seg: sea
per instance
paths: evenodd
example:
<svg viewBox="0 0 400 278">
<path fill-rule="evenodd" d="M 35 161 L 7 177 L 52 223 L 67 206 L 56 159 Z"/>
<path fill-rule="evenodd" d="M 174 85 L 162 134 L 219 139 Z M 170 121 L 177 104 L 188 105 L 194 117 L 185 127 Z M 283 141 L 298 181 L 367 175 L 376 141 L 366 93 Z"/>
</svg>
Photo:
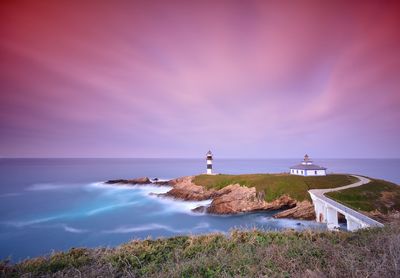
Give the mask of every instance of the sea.
<svg viewBox="0 0 400 278">
<path fill-rule="evenodd" d="M 0 260 L 20 261 L 24 259 L 59 251 L 64 251 L 74 247 L 113 247 L 128 241 L 138 239 L 168 237 L 179 235 L 192 235 L 218 232 L 228 234 L 233 229 L 256 229 L 279 231 L 289 229 L 301 230 L 306 229 L 321 230 L 326 229 L 324 225 L 315 222 L 272 218 L 273 212 L 262 212 L 225 216 L 210 215 L 202 213 L 195 213 L 191 210 L 201 205 L 206 205 L 211 201 L 192 202 L 180 201 L 155 195 L 150 193 L 166 193 L 171 187 L 146 185 L 138 186 L 124 186 L 106 185 L 104 181 L 114 179 L 144 177 L 166 179 L 203 173 L 206 165 L 204 159 L 58 159 L 13 159 L 1 158 L 0 163 Z M 328 172 L 360 174 L 383 179 L 400 184 L 400 159 L 318 159 L 315 163 L 328 168 Z M 288 172 L 289 166 L 299 163 L 298 159 L 214 159 L 214 172 L 231 174 L 250 173 L 277 173 Z"/>
</svg>

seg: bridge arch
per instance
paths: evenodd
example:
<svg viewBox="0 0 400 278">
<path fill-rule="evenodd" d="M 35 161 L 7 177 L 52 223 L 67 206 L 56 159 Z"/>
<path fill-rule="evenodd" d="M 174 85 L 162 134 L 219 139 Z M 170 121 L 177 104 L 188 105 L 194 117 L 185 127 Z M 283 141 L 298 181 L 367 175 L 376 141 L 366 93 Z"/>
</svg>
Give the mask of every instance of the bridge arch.
<svg viewBox="0 0 400 278">
<path fill-rule="evenodd" d="M 338 215 L 339 213 L 345 216 L 346 222 L 346 227 L 348 231 L 356 231 L 356 230 L 368 227 L 381 227 L 384 225 L 356 211 L 325 196 L 324 193 L 331 191 L 343 189 L 349 187 L 347 186 L 334 189 L 314 189 L 308 191 L 310 195 L 314 205 L 315 213 L 317 222 L 326 223 L 328 228 L 328 229 L 335 230 L 339 229 L 339 219 Z M 360 182 L 356 183 L 356 186 L 366 183 L 367 179 L 356 176 L 354 177 L 360 178 Z"/>
</svg>

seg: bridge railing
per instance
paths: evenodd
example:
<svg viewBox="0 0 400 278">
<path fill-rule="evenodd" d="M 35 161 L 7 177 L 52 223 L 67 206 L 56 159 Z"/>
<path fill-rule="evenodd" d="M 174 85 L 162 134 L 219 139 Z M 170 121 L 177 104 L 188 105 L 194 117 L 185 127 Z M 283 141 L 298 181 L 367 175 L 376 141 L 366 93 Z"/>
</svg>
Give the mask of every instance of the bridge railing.
<svg viewBox="0 0 400 278">
<path fill-rule="evenodd" d="M 308 190 L 309 194 L 313 196 L 313 199 L 317 199 L 322 202 L 327 203 L 328 205 L 336 210 L 346 216 L 347 215 L 355 219 L 368 225 L 368 226 L 377 227 L 382 227 L 385 226 L 381 223 L 359 212 L 333 200 L 329 198 L 322 194 L 320 195 L 322 196 L 316 196 L 321 194 L 319 194 L 315 191 L 317 190 Z"/>
</svg>

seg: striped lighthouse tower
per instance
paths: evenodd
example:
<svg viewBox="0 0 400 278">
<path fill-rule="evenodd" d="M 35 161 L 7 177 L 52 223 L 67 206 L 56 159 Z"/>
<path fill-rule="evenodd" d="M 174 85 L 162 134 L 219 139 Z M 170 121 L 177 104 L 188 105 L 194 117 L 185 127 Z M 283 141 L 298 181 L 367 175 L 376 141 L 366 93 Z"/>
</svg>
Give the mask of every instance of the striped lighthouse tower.
<svg viewBox="0 0 400 278">
<path fill-rule="evenodd" d="M 206 157 L 207 165 L 207 174 L 210 175 L 212 174 L 212 154 L 210 150 L 207 153 Z"/>
</svg>

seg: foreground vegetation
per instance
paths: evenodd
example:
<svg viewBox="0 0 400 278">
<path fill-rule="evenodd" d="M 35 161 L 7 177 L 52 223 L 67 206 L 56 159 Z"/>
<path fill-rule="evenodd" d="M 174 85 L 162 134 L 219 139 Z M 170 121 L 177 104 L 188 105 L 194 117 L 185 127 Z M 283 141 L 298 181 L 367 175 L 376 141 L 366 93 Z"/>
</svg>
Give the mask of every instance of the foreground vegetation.
<svg viewBox="0 0 400 278">
<path fill-rule="evenodd" d="M 13 265 L 2 262 L 0 266 L 0 276 L 9 277 L 38 277 L 203 277 L 258 277 L 262 276 L 275 277 L 400 277 L 400 224 L 395 223 L 383 228 L 362 230 L 355 233 L 302 231 L 271 232 L 251 231 L 242 232 L 234 231 L 228 236 L 217 234 L 198 236 L 183 236 L 165 239 L 133 241 L 114 249 L 101 248 L 97 249 L 76 248 L 64 253 L 56 253 L 49 256 L 32 259 Z"/>
<path fill-rule="evenodd" d="M 321 189 L 338 187 L 350 184 L 358 180 L 354 177 L 349 175 L 339 174 L 332 174 L 325 176 L 306 177 L 287 174 L 255 174 L 233 175 L 200 175 L 195 177 L 193 181 L 195 184 L 203 186 L 209 189 L 213 188 L 220 189 L 228 185 L 237 183 L 244 186 L 256 188 L 258 192 L 265 192 L 265 201 L 272 201 L 286 194 L 299 201 L 307 200 L 311 201 L 310 197 L 307 191 L 311 189 Z"/>
<path fill-rule="evenodd" d="M 400 211 L 400 186 L 387 181 L 375 179 L 371 179 L 371 182 L 358 187 L 338 191 L 327 193 L 326 195 L 337 201 L 342 203 L 357 210 L 368 212 L 378 211 L 379 212 L 385 214 L 395 211 Z"/>
</svg>

